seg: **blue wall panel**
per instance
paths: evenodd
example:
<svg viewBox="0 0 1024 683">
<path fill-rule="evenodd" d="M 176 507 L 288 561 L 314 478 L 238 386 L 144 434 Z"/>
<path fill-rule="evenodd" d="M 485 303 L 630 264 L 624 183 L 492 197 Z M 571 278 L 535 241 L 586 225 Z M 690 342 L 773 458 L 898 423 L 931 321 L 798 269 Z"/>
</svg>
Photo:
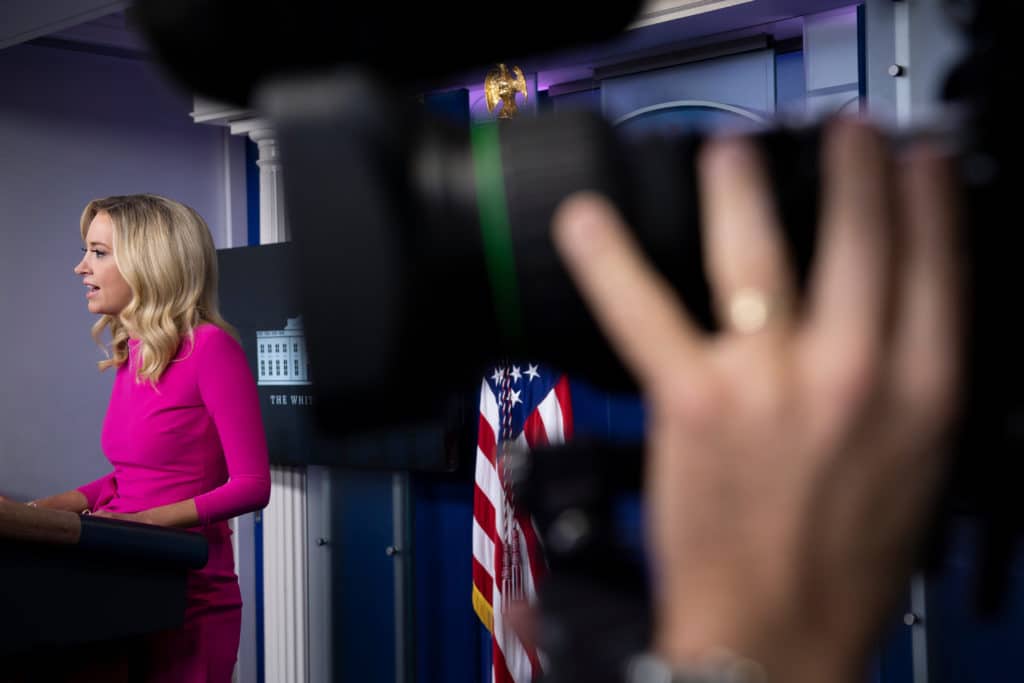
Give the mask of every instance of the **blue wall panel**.
<svg viewBox="0 0 1024 683">
<path fill-rule="evenodd" d="M 775 64 L 772 50 L 761 50 L 736 55 L 602 80 L 602 100 L 604 113 L 612 121 L 641 108 L 679 100 L 704 100 L 738 107 L 763 115 L 769 115 L 775 111 Z"/>
<path fill-rule="evenodd" d="M 1019 683 L 1024 680 L 1024 545 L 1019 539 L 1010 557 L 1008 589 L 1001 610 L 991 615 L 980 616 L 973 606 L 974 585 L 979 569 L 978 553 L 982 537 L 976 524 L 963 520 L 954 529 L 944 564 L 928 581 L 928 638 L 930 683 Z"/>
<path fill-rule="evenodd" d="M 805 66 L 802 51 L 794 51 L 776 55 L 775 59 L 776 69 L 776 109 L 781 114 L 790 114 L 799 115 L 805 111 L 806 91 Z"/>
<path fill-rule="evenodd" d="M 473 482 L 469 475 L 414 475 L 412 487 L 415 531 L 415 602 L 417 683 L 472 683 L 480 674 L 480 643 L 488 635 L 474 613 L 471 602 L 472 580 L 472 516 Z"/>
<path fill-rule="evenodd" d="M 395 680 L 395 658 L 401 654 L 395 651 L 395 626 L 394 559 L 385 554 L 385 548 L 393 544 L 392 474 L 388 472 L 355 470 L 338 468 L 331 473 L 332 509 L 332 554 L 333 676 L 336 681 L 370 681 L 388 683 Z"/>
</svg>

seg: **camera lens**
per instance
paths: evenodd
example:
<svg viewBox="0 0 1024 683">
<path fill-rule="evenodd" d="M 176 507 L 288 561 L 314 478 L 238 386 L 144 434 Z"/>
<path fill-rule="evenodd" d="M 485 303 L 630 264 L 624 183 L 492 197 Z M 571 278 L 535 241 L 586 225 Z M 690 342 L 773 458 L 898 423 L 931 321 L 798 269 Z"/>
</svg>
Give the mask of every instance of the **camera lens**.
<svg viewBox="0 0 1024 683">
<path fill-rule="evenodd" d="M 450 391 L 474 387 L 486 366 L 506 357 L 545 362 L 611 390 L 631 390 L 631 381 L 599 330 L 561 264 L 550 239 L 550 220 L 560 202 L 573 191 L 602 192 L 619 208 L 649 259 L 678 293 L 692 315 L 708 330 L 715 329 L 702 257 L 695 161 L 704 138 L 700 133 L 627 139 L 597 114 L 570 112 L 465 127 L 452 125 L 396 104 L 403 101 L 349 73 L 309 85 L 289 80 L 266 98 L 281 144 L 289 214 L 302 267 L 301 287 L 319 408 L 330 430 L 360 429 L 401 419 L 429 417 Z M 812 251 L 818 192 L 818 129 L 786 130 L 779 128 L 758 135 L 801 282 L 805 279 Z"/>
</svg>

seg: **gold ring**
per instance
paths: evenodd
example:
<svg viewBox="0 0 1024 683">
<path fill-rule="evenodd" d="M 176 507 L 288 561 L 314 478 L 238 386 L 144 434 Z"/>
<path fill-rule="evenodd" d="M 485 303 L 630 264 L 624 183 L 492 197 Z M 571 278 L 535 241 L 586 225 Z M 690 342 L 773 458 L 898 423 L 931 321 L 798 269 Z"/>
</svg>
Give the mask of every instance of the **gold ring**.
<svg viewBox="0 0 1024 683">
<path fill-rule="evenodd" d="M 728 319 L 731 329 L 744 334 L 750 334 L 758 332 L 764 328 L 773 312 L 770 299 L 764 291 L 754 288 L 743 288 L 734 293 L 728 303 Z"/>
</svg>

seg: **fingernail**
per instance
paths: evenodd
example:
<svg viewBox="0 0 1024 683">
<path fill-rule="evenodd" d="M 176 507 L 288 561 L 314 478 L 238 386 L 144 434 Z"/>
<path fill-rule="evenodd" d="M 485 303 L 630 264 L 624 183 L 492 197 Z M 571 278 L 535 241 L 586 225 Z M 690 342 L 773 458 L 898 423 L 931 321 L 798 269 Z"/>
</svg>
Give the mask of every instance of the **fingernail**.
<svg viewBox="0 0 1024 683">
<path fill-rule="evenodd" d="M 881 145 L 883 138 L 881 132 L 877 126 L 868 118 L 862 115 L 851 115 L 838 116 L 828 125 L 828 134 L 836 141 L 855 147 L 859 147 L 868 144 Z"/>
<path fill-rule="evenodd" d="M 554 241 L 559 251 L 565 255 L 578 258 L 594 247 L 596 241 L 600 241 L 608 211 L 607 203 L 592 194 L 573 196 L 565 200 L 557 210 L 554 221 L 553 230 Z"/>
<path fill-rule="evenodd" d="M 742 165 L 750 165 L 756 161 L 756 150 L 751 140 L 739 135 L 727 135 L 709 140 L 701 152 L 700 165 L 701 163 L 703 175 L 710 176 L 732 175 Z"/>
</svg>

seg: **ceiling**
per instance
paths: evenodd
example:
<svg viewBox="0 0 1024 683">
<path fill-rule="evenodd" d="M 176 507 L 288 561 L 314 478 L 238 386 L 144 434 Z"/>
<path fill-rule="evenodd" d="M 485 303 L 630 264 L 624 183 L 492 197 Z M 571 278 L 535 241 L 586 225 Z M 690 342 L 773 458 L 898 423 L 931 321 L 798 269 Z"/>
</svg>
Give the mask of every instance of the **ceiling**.
<svg viewBox="0 0 1024 683">
<path fill-rule="evenodd" d="M 754 35 L 765 35 L 776 41 L 801 37 L 802 23 L 798 17 L 859 4 L 858 0 L 648 0 L 634 26 L 615 40 L 602 44 L 541 56 L 509 57 L 527 72 L 538 74 L 538 84 L 543 90 L 550 85 L 592 78 L 595 70 L 612 64 L 642 60 L 648 57 Z M 39 3 L 34 0 L 5 0 L 4 28 L 0 30 L 0 48 L 22 40 L 37 39 L 49 45 L 131 56 L 145 56 L 146 44 L 131 25 L 124 10 L 130 4 L 124 0 L 63 0 Z M 476 86 L 483 71 L 474 70 L 464 74 L 456 74 L 438 87 Z M 50 6 L 50 15 L 39 9 L 40 5 Z M 491 65 L 481 65 L 484 72 Z"/>
<path fill-rule="evenodd" d="M 129 4 L 128 0 L 3 0 L 0 12 L 0 49 L 8 47 L 69 28 L 91 22 L 96 19 L 124 10 Z"/>
<path fill-rule="evenodd" d="M 96 19 L 49 34 L 45 38 L 101 48 L 133 51 L 143 54 L 147 52 L 147 48 L 142 37 L 130 23 L 124 11 L 119 11 Z"/>
<path fill-rule="evenodd" d="M 538 86 L 543 89 L 552 84 L 591 78 L 596 69 L 623 62 L 641 61 L 646 58 L 671 52 L 692 50 L 707 45 L 728 42 L 751 36 L 764 35 L 775 41 L 802 37 L 803 24 L 801 17 L 860 5 L 863 0 L 755 0 L 704 13 L 634 28 L 625 32 L 616 40 L 579 49 L 537 57 L 524 57 L 515 61 L 525 72 L 538 74 Z M 482 65 L 480 69 L 453 77 L 448 86 L 476 86 L 491 65 Z M 720 3 L 712 2 L 716 8 Z"/>
</svg>

